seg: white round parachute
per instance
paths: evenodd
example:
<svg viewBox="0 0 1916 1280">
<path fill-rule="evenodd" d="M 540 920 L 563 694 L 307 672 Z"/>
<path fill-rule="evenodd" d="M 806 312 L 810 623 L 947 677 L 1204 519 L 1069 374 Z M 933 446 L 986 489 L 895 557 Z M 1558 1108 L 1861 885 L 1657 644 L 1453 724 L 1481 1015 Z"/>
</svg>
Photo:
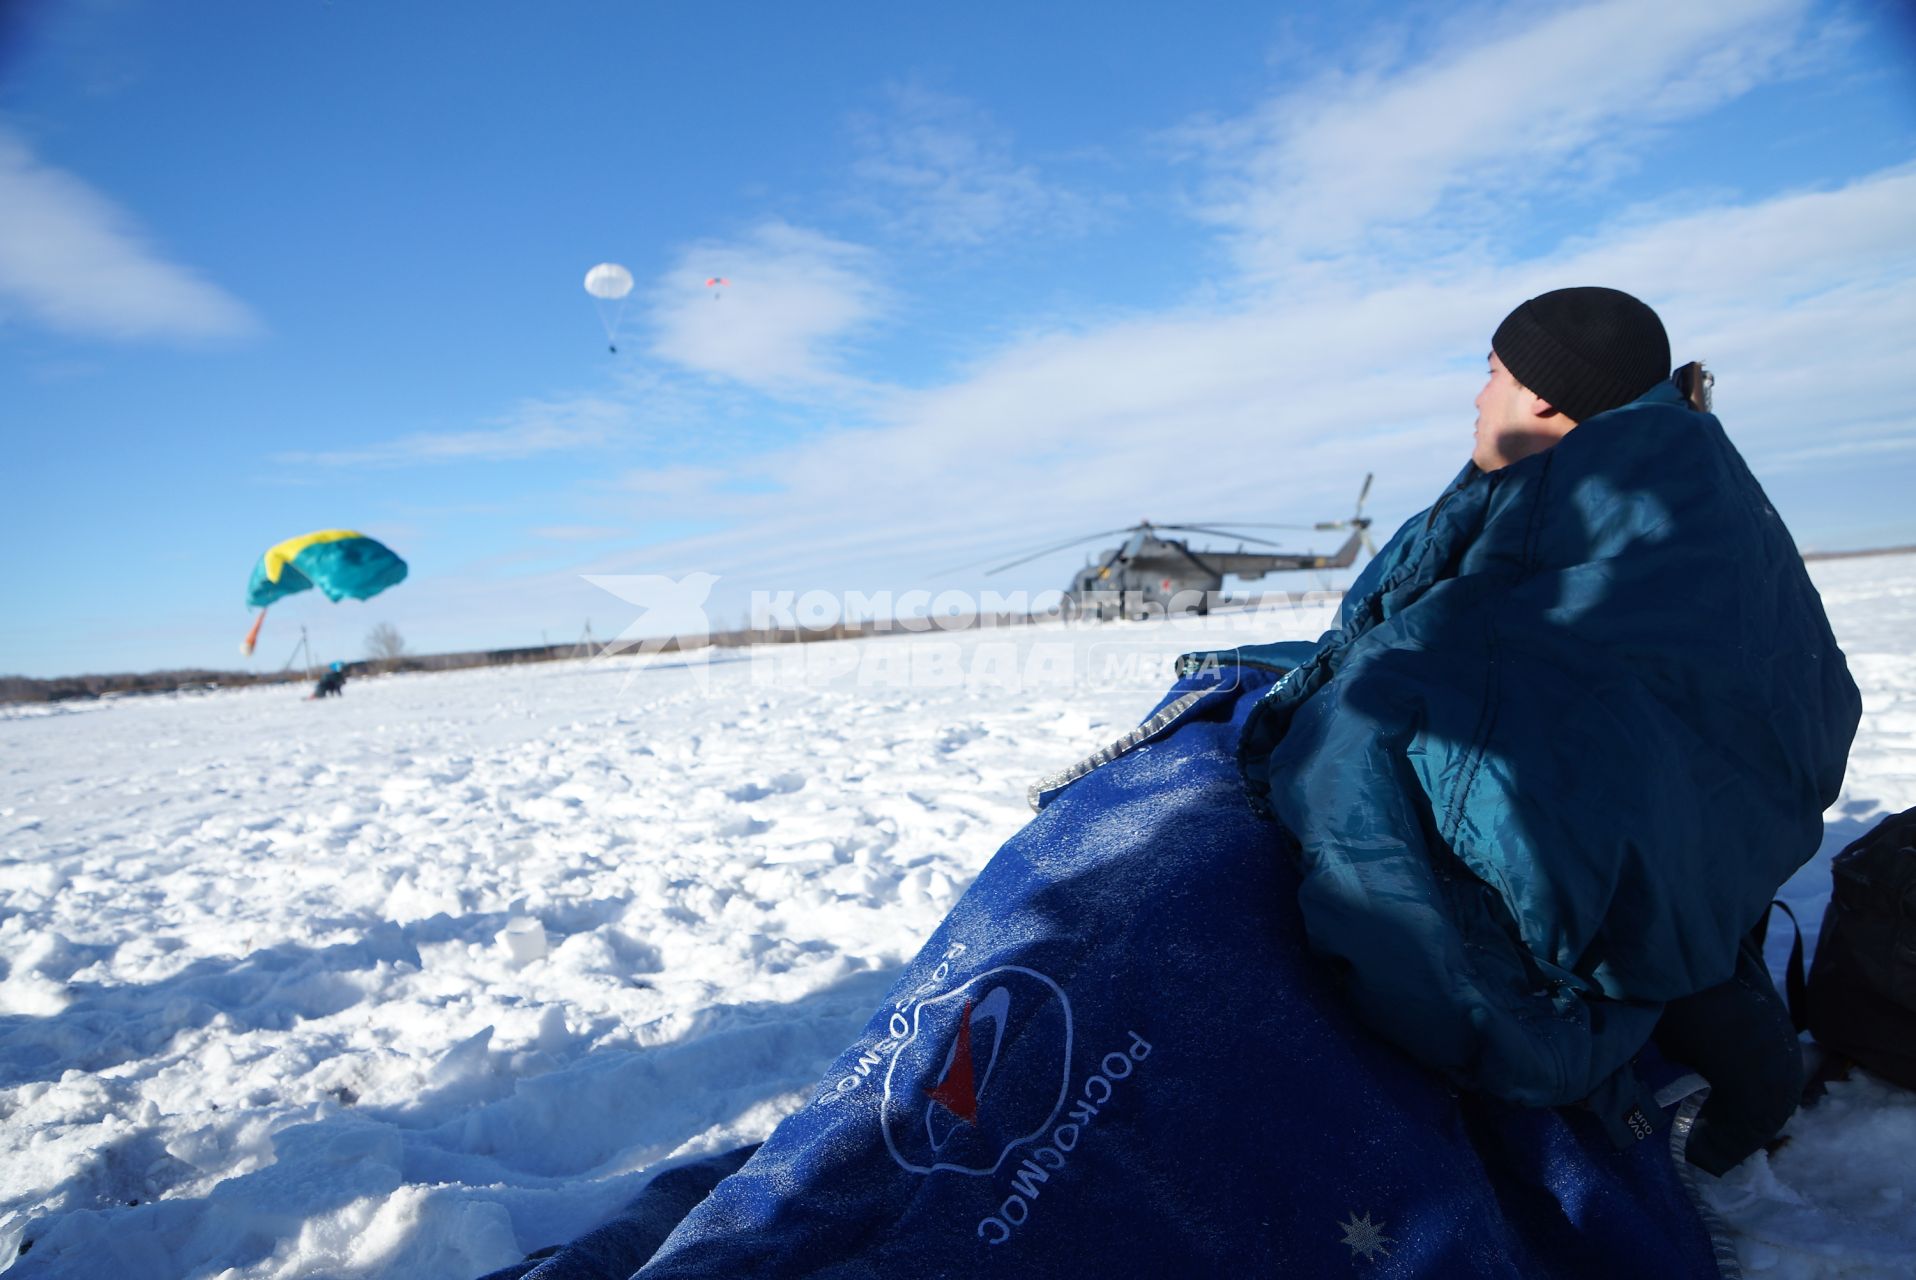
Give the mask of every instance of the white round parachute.
<svg viewBox="0 0 1916 1280">
<path fill-rule="evenodd" d="M 624 298 L 631 292 L 634 282 L 630 272 L 622 265 L 607 262 L 596 265 L 589 270 L 584 279 L 584 287 L 593 297 L 604 300 L 615 300 Z"/>
<path fill-rule="evenodd" d="M 609 350 L 616 355 L 617 332 L 622 313 L 634 284 L 632 275 L 626 267 L 615 263 L 605 262 L 592 267 L 584 277 L 584 288 L 594 299 L 606 336 Z"/>
</svg>

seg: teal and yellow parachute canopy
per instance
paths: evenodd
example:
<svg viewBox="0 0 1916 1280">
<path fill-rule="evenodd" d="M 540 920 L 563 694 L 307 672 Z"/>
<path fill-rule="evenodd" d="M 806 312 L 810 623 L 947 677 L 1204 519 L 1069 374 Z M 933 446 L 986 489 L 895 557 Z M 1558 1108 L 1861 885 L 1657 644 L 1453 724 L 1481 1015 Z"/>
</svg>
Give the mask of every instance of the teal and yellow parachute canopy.
<svg viewBox="0 0 1916 1280">
<path fill-rule="evenodd" d="M 406 578 L 407 564 L 383 544 L 355 531 L 325 529 L 285 540 L 267 550 L 253 569 L 247 592 L 247 606 L 260 609 L 283 597 L 317 587 L 335 602 L 344 598 L 367 599 Z"/>
<path fill-rule="evenodd" d="M 254 567 L 247 590 L 246 605 L 263 610 L 241 648 L 250 655 L 264 617 L 263 608 L 283 597 L 316 588 L 335 602 L 345 598 L 368 599 L 407 577 L 407 563 L 383 544 L 353 530 L 321 530 L 285 540 L 268 549 Z"/>
</svg>

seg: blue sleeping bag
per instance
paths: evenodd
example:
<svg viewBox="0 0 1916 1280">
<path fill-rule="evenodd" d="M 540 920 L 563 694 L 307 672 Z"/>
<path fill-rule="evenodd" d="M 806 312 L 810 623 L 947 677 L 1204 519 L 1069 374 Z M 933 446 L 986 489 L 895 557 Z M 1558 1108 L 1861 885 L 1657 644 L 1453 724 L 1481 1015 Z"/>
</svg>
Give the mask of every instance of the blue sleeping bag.
<svg viewBox="0 0 1916 1280">
<path fill-rule="evenodd" d="M 806 1103 L 680 1224 L 641 1273 L 645 1277 L 1242 1275 L 1361 1276 L 1718 1276 L 1718 1255 L 1671 1153 L 1685 1126 L 1659 1115 L 1653 1136 L 1620 1151 L 1585 1112 L 1523 1108 L 1459 1092 L 1356 1024 L 1304 941 L 1294 869 L 1275 853 L 1277 830 L 1246 803 L 1236 754 L 1242 721 L 1277 673 L 1228 659 L 1179 682 L 1142 742 L 1068 785 L 992 859 Z M 612 1259 L 564 1250 L 526 1274 L 534 1280 L 617 1274 Z M 597 1241 L 621 1239 L 616 1222 Z"/>
<path fill-rule="evenodd" d="M 1668 382 L 1578 426 L 1553 447 L 1489 474 L 1468 465 L 1435 505 L 1406 523 L 1345 594 L 1338 629 L 1327 634 L 1247 719 L 1239 750 L 1252 796 L 1273 811 L 1303 877 L 1298 899 L 1313 952 L 1334 959 L 1359 1020 L 1463 1088 L 1534 1106 L 1590 1102 L 1624 1140 L 1645 1095 L 1630 1063 L 1669 1004 L 1731 980 L 1740 946 L 1785 880 L 1818 850 L 1824 810 L 1839 796 L 1861 700 L 1789 532 L 1713 415 L 1693 411 Z"/>
</svg>

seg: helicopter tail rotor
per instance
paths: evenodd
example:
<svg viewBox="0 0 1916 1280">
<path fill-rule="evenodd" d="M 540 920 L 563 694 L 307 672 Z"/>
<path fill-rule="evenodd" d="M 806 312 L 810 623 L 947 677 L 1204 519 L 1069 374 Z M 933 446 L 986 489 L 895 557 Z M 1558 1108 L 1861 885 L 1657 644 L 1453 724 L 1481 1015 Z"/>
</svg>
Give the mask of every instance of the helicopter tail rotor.
<svg viewBox="0 0 1916 1280">
<path fill-rule="evenodd" d="M 1374 473 L 1367 473 L 1357 500 L 1353 516 L 1345 520 L 1318 522 L 1313 527 L 1318 530 L 1367 529 L 1372 521 L 1362 516 L 1362 511 L 1374 478 Z"/>
</svg>

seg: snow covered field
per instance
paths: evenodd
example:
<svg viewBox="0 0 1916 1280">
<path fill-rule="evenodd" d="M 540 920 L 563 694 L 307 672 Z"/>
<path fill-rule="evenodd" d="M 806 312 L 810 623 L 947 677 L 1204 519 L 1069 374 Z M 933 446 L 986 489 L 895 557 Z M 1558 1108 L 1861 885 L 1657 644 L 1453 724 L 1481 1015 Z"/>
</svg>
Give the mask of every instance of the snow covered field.
<svg viewBox="0 0 1916 1280">
<path fill-rule="evenodd" d="M 342 700 L 309 704 L 287 687 L 116 702 L 58 711 L 0 708 L 0 1267 L 24 1275 L 146 1277 L 470 1277 L 596 1226 L 667 1162 L 762 1137 L 802 1096 L 983 862 L 1026 819 L 1025 785 L 1129 729 L 1167 683 L 1164 660 L 1191 649 L 1318 634 L 1333 608 L 1316 603 L 1188 623 L 971 632 L 769 649 L 692 668 L 621 659 L 353 681 Z M 1916 1275 L 1916 1097 L 1859 1077 L 1792 1122 L 1790 1144 L 1705 1184 L 1756 1275 L 1856 1277 Z M 1916 804 L 1916 556 L 1828 562 L 1813 568 L 1865 699 L 1865 719 L 1822 852 L 1785 890 L 1812 933 L 1828 895 L 1827 857 L 1885 813 Z"/>
</svg>

